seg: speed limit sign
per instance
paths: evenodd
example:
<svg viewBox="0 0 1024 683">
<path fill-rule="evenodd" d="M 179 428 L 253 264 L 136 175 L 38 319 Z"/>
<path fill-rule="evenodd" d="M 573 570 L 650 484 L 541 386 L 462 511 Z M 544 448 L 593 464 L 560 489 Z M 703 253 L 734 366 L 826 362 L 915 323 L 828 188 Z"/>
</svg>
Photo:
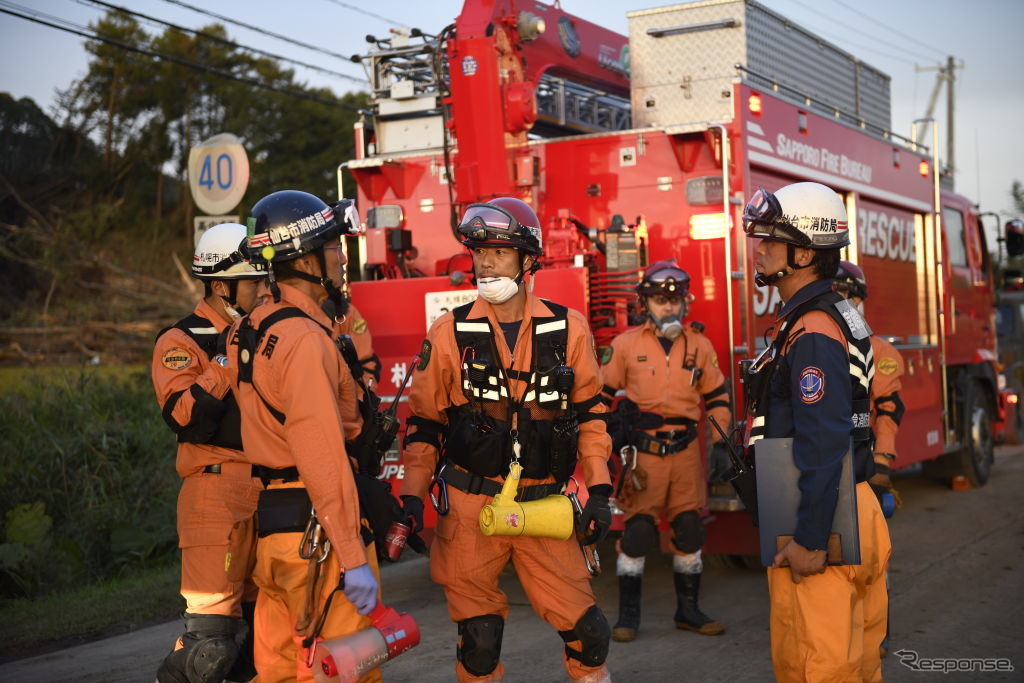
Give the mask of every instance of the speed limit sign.
<svg viewBox="0 0 1024 683">
<path fill-rule="evenodd" d="M 249 181 L 249 163 L 243 146 L 237 137 L 229 133 L 224 133 L 213 137 L 191 148 L 189 155 L 188 173 L 191 192 L 194 200 L 201 210 L 211 215 L 226 214 L 236 207 L 244 195 Z"/>
</svg>

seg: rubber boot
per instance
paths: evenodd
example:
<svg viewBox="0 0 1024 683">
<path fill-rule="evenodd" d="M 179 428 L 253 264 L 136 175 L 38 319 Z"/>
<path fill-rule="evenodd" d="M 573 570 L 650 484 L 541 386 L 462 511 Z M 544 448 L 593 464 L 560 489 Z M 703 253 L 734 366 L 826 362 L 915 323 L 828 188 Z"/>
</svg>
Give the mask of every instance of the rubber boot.
<svg viewBox="0 0 1024 683">
<path fill-rule="evenodd" d="M 686 574 L 679 572 L 674 572 L 674 580 L 677 596 L 677 608 L 674 619 L 677 628 L 693 631 L 705 635 L 719 635 L 725 631 L 725 625 L 720 621 L 713 620 L 699 610 L 698 602 L 701 574 Z"/>
<path fill-rule="evenodd" d="M 239 649 L 238 656 L 229 672 L 225 675 L 225 680 L 233 682 L 246 682 L 256 678 L 257 673 L 254 662 L 254 620 L 255 602 L 241 602 L 243 623 L 240 627 L 235 639 Z"/>
<path fill-rule="evenodd" d="M 618 579 L 619 585 L 619 617 L 612 631 L 612 640 L 619 642 L 630 642 L 635 640 L 640 623 L 641 607 L 641 598 L 642 576 L 620 575 Z"/>
</svg>

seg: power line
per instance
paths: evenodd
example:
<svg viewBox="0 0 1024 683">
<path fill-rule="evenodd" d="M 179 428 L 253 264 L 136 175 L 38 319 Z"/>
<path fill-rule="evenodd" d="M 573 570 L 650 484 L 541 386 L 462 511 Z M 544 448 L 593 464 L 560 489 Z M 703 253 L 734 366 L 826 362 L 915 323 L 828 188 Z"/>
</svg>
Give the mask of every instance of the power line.
<svg viewBox="0 0 1024 683">
<path fill-rule="evenodd" d="M 931 50 L 944 58 L 944 53 L 933 46 L 919 40 L 879 21 L 873 17 L 839 0 L 832 0 L 837 4 L 852 12 L 885 29 L 924 48 Z"/>
<path fill-rule="evenodd" d="M 334 4 L 377 19 L 389 24 L 392 26 L 399 26 L 403 24 L 402 22 L 386 18 L 368 11 L 356 6 L 337 0 L 327 0 Z"/>
<path fill-rule="evenodd" d="M 215 13 L 195 6 L 179 0 L 165 0 L 165 2 L 183 7 L 202 14 L 281 40 L 306 49 L 318 52 L 341 59 L 347 62 L 351 61 L 350 56 L 346 56 L 320 47 L 305 44 L 301 42 L 283 35 Z"/>
<path fill-rule="evenodd" d="M 181 26 L 101 0 L 77 0 L 83 4 L 87 2 L 121 12 L 206 39 L 234 48 L 248 51 L 280 61 L 286 62 L 365 85 L 365 79 L 358 78 L 350 75 L 269 52 L 260 49 L 242 45 L 236 42 L 211 34 Z"/>
<path fill-rule="evenodd" d="M 135 46 L 94 33 L 59 25 L 43 19 L 27 15 L 1 6 L 0 13 L 4 13 L 52 28 L 111 45 L 121 49 L 162 60 L 252 86 L 280 93 L 288 96 L 307 100 L 360 113 L 366 113 L 362 109 L 302 92 L 263 83 L 257 80 L 218 70 L 184 59 Z M 53 19 L 70 23 L 58 18 Z"/>
<path fill-rule="evenodd" d="M 903 57 L 884 52 L 875 48 L 849 40 L 846 36 L 839 37 L 824 31 L 818 31 L 827 37 L 874 53 L 894 60 L 901 61 L 908 64 L 914 63 Z M 798 0 L 789 0 L 800 7 L 829 21 L 841 25 L 843 28 L 848 29 L 848 25 L 830 15 L 824 13 Z M 897 45 L 893 45 L 886 43 L 882 43 L 889 47 L 898 50 L 918 59 L 922 59 L 930 62 L 932 58 L 911 51 Z"/>
</svg>

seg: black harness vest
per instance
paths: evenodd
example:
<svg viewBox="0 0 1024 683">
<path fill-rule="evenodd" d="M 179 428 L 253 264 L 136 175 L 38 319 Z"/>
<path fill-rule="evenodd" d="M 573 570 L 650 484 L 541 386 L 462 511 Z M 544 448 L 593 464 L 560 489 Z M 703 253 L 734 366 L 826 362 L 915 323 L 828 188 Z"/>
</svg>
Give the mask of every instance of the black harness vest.
<svg viewBox="0 0 1024 683">
<path fill-rule="evenodd" d="M 575 467 L 577 455 L 578 423 L 568 396 L 572 386 L 572 372 L 566 361 L 568 342 L 568 308 L 544 300 L 553 316 L 532 318 L 532 356 L 529 372 L 503 368 L 495 342 L 495 333 L 487 318 L 468 318 L 472 303 L 461 306 L 452 311 L 455 320 L 454 333 L 461 361 L 461 388 L 468 403 L 447 408 L 448 424 L 445 433 L 444 453 L 448 460 L 474 474 L 485 477 L 501 476 L 506 473 L 513 454 L 511 428 L 513 415 L 517 416 L 518 439 L 521 446 L 520 462 L 525 478 L 543 478 L 551 474 L 559 481 L 566 481 Z M 526 382 L 526 390 L 517 401 L 509 394 L 512 379 Z"/>
<path fill-rule="evenodd" d="M 838 324 L 847 342 L 849 367 L 849 377 L 852 393 L 852 422 L 851 437 L 853 441 L 855 477 L 857 482 L 867 480 L 873 475 L 872 436 L 870 425 L 870 388 L 874 373 L 873 353 L 870 341 L 871 330 L 853 305 L 836 292 L 831 291 L 815 297 L 795 308 L 783 321 L 778 334 L 766 351 L 770 360 L 761 368 L 748 376 L 748 413 L 751 417 L 751 426 L 747 446 L 754 446 L 766 433 L 766 418 L 772 382 L 783 359 L 783 354 L 794 323 L 807 313 L 816 310 L 826 313 Z"/>
</svg>

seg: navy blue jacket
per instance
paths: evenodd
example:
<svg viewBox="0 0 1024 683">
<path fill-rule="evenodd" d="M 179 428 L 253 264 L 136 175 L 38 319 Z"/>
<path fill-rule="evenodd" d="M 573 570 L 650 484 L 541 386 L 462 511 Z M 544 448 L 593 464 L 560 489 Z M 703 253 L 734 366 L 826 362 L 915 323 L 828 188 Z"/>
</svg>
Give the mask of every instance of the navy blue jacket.
<svg viewBox="0 0 1024 683">
<path fill-rule="evenodd" d="M 800 471 L 799 486 L 801 492 L 795 541 L 807 549 L 826 549 L 836 506 L 843 457 L 850 445 L 852 425 L 853 398 L 848 355 L 843 342 L 819 331 L 806 332 L 801 319 L 791 321 L 788 339 L 772 378 L 766 413 L 765 436 L 771 438 L 793 437 L 793 460 Z M 776 323 L 776 331 L 787 316 L 804 303 L 831 290 L 831 280 L 818 280 L 803 287 L 785 304 Z"/>
</svg>

